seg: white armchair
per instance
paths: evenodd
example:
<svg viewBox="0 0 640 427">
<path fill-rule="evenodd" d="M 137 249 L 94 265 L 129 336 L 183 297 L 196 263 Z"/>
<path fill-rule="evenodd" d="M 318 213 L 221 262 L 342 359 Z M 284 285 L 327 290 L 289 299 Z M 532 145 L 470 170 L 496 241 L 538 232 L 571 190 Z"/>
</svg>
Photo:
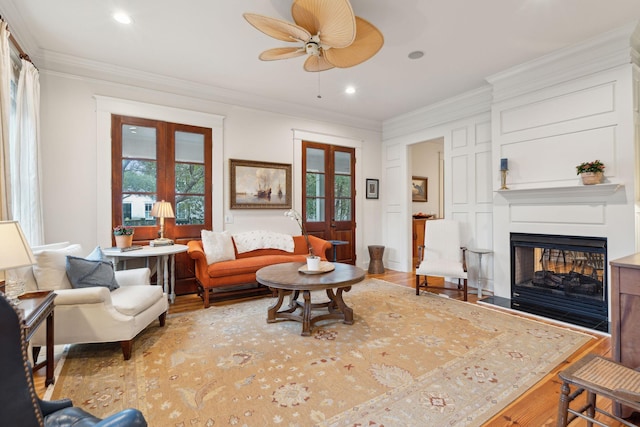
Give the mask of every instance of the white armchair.
<svg viewBox="0 0 640 427">
<path fill-rule="evenodd" d="M 150 284 L 150 272 L 148 268 L 116 271 L 115 275 L 119 288 L 111 291 L 106 287 L 71 288 L 67 281 L 64 263 L 67 255 L 82 257 L 86 255 L 79 246 L 66 242 L 32 248 L 38 262 L 35 266 L 22 270 L 21 275 L 27 291 L 53 290 L 57 295 L 54 301 L 54 344 L 120 342 L 125 360 L 130 360 L 134 337 L 152 323 L 155 318 L 159 319 L 160 327 L 164 326 L 168 307 L 167 296 L 160 287 Z M 45 328 L 40 328 L 30 339 L 34 349 L 34 359 L 36 358 L 40 347 L 46 344 Z M 46 267 L 46 273 L 41 272 Z"/>
<path fill-rule="evenodd" d="M 441 220 L 426 221 L 424 244 L 419 247 L 419 257 L 416 269 L 416 295 L 419 295 L 419 289 L 432 287 L 427 283 L 427 276 L 441 277 L 446 278 L 458 279 L 457 290 L 462 291 L 464 302 L 468 299 L 467 269 L 465 256 L 466 248 L 461 245 L 459 226 L 458 221 L 447 219 L 439 219 Z M 425 276 L 424 282 L 420 281 L 420 275 Z M 452 288 L 442 287 L 446 289 Z"/>
</svg>

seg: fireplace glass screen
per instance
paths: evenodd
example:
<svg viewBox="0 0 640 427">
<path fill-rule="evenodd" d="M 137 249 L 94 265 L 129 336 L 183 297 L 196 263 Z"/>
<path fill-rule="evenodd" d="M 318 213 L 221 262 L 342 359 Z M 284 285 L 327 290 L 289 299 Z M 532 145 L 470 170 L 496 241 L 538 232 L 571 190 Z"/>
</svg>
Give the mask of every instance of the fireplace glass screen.
<svg viewBox="0 0 640 427">
<path fill-rule="evenodd" d="M 562 321 L 603 331 L 608 331 L 608 324 L 606 239 L 602 238 L 511 233 L 511 244 L 512 307 L 520 310 Z"/>
</svg>

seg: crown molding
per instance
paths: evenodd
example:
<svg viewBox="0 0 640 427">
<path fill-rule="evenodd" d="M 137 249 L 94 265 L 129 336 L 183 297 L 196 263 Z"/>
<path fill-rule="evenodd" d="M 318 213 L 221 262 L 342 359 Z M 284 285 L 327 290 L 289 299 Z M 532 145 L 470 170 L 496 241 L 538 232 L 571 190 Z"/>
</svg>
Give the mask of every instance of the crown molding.
<svg viewBox="0 0 640 427">
<path fill-rule="evenodd" d="M 160 75 L 136 70 L 41 49 L 29 31 L 29 26 L 11 0 L 0 5 L 0 15 L 8 22 L 11 33 L 41 72 L 49 72 L 97 81 L 121 84 L 127 86 L 165 92 L 207 101 L 277 113 L 285 115 L 335 124 L 377 132 L 382 132 L 382 121 L 364 118 L 301 105 L 257 96 L 252 94 Z"/>
<path fill-rule="evenodd" d="M 632 61 L 636 66 L 640 66 L 640 22 L 639 22 L 632 34 L 630 39 L 631 41 L 631 57 Z"/>
<path fill-rule="evenodd" d="M 630 64 L 632 60 L 632 37 L 637 30 L 638 24 L 634 22 L 579 44 L 562 49 L 534 60 L 489 76 L 485 79 L 493 86 L 493 96 L 494 102 L 498 102 L 543 88 L 610 69 Z"/>
<path fill-rule="evenodd" d="M 439 102 L 384 121 L 383 124 L 383 140 L 387 140 L 415 133 L 435 126 L 480 114 L 490 112 L 492 99 L 492 91 L 490 86 L 486 85 L 479 88 Z"/>
<path fill-rule="evenodd" d="M 28 30 L 29 26 L 17 9 L 12 1 L 7 1 L 0 5 L 0 14 L 7 23 L 9 27 L 10 32 L 24 51 L 28 54 L 32 61 L 37 65 L 36 58 L 40 55 L 41 50 L 32 35 Z"/>
<path fill-rule="evenodd" d="M 271 99 L 244 92 L 214 86 L 132 69 L 45 50 L 38 58 L 38 63 L 41 70 L 74 77 L 119 84 L 138 88 L 163 92 L 213 102 L 272 112 L 290 116 L 343 125 L 349 127 L 381 132 L 383 124 L 379 121 L 363 118 L 278 100 Z"/>
</svg>

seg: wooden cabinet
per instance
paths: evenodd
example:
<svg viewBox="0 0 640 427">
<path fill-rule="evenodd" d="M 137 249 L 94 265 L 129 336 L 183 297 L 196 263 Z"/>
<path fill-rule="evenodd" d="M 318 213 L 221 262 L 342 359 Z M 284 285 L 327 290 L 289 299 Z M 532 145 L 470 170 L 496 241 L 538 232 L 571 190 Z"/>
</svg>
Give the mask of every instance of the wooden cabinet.
<svg viewBox="0 0 640 427">
<path fill-rule="evenodd" d="M 610 261 L 612 282 L 611 286 L 611 335 L 614 360 L 626 366 L 634 369 L 640 367 L 640 317 L 640 253 Z M 614 405 L 614 411 L 617 415 L 628 416 L 632 412 L 627 408 L 620 409 L 619 405 Z"/>
<path fill-rule="evenodd" d="M 412 226 L 413 251 L 412 255 L 413 259 L 412 263 L 413 267 L 416 267 L 418 258 L 418 246 L 423 245 L 424 241 L 425 228 L 427 219 L 425 218 L 414 218 Z"/>
</svg>

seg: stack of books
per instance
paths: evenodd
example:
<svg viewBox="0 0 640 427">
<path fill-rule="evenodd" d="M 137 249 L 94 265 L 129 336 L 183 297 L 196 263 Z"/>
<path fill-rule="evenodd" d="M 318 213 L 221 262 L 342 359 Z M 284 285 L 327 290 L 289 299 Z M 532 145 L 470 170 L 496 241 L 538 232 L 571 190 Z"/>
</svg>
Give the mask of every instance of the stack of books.
<svg viewBox="0 0 640 427">
<path fill-rule="evenodd" d="M 112 247 L 107 250 L 110 250 L 122 252 L 127 252 L 141 249 L 144 247 L 140 245 L 131 245 L 133 246 L 121 248 L 117 247 Z"/>
</svg>

